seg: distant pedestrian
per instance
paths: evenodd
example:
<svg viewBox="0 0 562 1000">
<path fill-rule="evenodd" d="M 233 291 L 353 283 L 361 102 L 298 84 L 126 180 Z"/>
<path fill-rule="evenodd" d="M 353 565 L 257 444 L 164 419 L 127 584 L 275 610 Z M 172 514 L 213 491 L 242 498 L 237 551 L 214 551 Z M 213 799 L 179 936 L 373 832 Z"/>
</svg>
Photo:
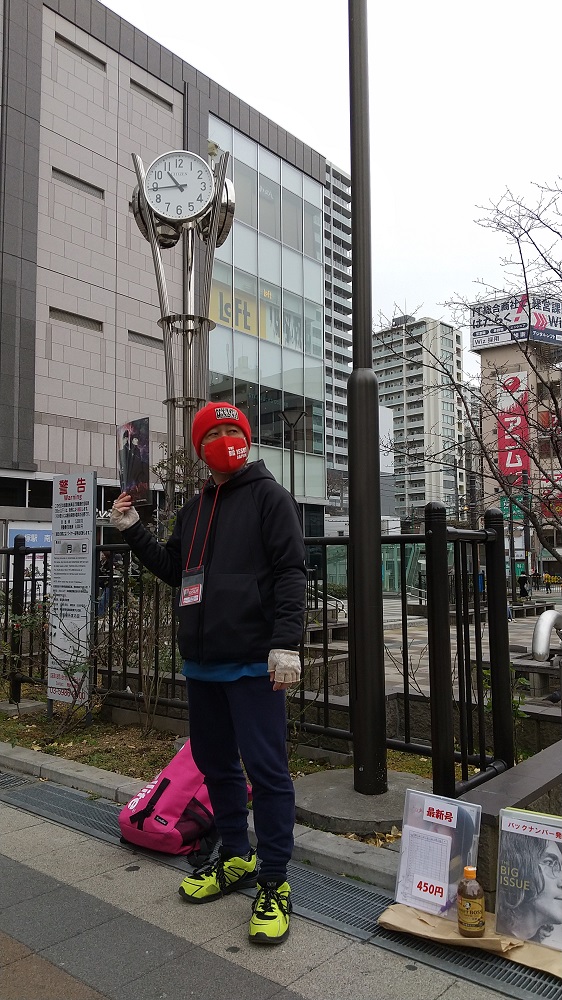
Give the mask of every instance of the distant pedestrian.
<svg viewBox="0 0 562 1000">
<path fill-rule="evenodd" d="M 546 593 L 551 593 L 551 587 L 550 578 L 549 574 L 544 576 L 545 589 Z"/>
<path fill-rule="evenodd" d="M 528 578 L 524 572 L 518 577 L 519 592 L 520 590 L 519 597 L 525 599 L 529 597 L 529 593 L 527 588 Z"/>
</svg>

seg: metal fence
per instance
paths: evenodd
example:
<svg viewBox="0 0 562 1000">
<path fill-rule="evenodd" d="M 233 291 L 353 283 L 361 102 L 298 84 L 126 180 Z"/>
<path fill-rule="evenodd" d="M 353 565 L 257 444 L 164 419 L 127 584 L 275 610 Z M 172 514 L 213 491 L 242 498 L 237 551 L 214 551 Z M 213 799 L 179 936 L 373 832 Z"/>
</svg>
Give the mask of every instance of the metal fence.
<svg viewBox="0 0 562 1000">
<path fill-rule="evenodd" d="M 388 748 L 432 758 L 435 792 L 456 795 L 513 764 L 513 723 L 507 619 L 507 598 L 502 516 L 496 511 L 487 512 L 484 531 L 447 528 L 443 504 L 427 505 L 424 534 L 383 536 L 382 567 L 387 546 L 400 551 L 397 590 L 384 596 L 385 664 L 393 673 L 392 692 L 387 691 L 389 725 Z M 126 545 L 98 545 L 95 590 L 96 611 L 92 636 L 91 677 L 98 692 L 114 704 L 137 705 L 157 699 L 159 712 L 186 710 L 185 689 L 176 642 L 176 594 L 139 566 Z M 353 726 L 349 716 L 350 661 L 348 651 L 349 622 L 346 586 L 348 538 L 306 538 L 308 574 L 306 627 L 302 647 L 302 682 L 288 698 L 289 732 L 291 740 L 338 750 L 353 749 Z M 46 680 L 48 655 L 49 549 L 26 550 L 21 535 L 12 549 L 0 549 L 2 580 L 2 673 L 10 681 L 11 700 L 20 701 L 22 682 Z M 414 552 L 426 582 L 427 603 L 421 616 L 407 584 Z M 489 667 L 483 660 L 481 637 L 485 605 L 488 618 Z M 486 591 L 481 586 L 482 565 L 486 567 Z M 366 669 L 384 669 L 382 664 L 370 663 Z M 460 765 L 460 781 L 455 777 L 455 764 Z"/>
</svg>

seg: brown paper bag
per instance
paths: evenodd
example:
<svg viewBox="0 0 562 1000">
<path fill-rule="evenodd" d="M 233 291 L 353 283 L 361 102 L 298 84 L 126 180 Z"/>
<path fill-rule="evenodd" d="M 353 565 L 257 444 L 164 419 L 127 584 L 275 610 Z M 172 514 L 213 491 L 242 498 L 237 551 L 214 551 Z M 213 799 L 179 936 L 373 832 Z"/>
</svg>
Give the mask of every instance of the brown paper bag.
<svg viewBox="0 0 562 1000">
<path fill-rule="evenodd" d="M 475 948 L 500 954 L 514 962 L 562 978 L 562 953 L 546 946 L 520 940 L 495 933 L 495 914 L 486 913 L 486 928 L 484 936 L 477 938 L 465 938 L 458 931 L 456 922 L 420 911 L 403 904 L 393 904 L 380 915 L 378 923 L 386 929 L 400 933 L 408 933 L 447 945 Z"/>
</svg>

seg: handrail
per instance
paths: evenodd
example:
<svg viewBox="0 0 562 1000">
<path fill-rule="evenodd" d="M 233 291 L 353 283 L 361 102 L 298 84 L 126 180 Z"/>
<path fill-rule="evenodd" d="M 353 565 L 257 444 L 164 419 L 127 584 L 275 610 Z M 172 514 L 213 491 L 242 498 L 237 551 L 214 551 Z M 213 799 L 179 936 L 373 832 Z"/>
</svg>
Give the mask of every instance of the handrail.
<svg viewBox="0 0 562 1000">
<path fill-rule="evenodd" d="M 554 629 L 562 643 L 562 613 L 554 609 L 543 612 L 538 618 L 533 632 L 532 645 L 532 658 L 540 662 L 546 662 L 549 658 L 551 634 Z"/>
</svg>

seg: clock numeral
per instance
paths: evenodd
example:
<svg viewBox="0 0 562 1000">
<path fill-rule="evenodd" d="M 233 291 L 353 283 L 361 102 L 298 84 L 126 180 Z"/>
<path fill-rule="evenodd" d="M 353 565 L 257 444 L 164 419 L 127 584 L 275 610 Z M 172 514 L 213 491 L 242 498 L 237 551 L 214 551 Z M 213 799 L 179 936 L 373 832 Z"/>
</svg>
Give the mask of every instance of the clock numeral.
<svg viewBox="0 0 562 1000">
<path fill-rule="evenodd" d="M 166 211 L 169 212 L 170 208 L 170 203 L 168 203 L 170 202 L 166 203 Z"/>
<path fill-rule="evenodd" d="M 183 212 L 182 206 L 181 205 L 177 205 L 176 208 L 176 212 L 178 216 L 181 216 Z"/>
<path fill-rule="evenodd" d="M 152 185 L 152 190 L 154 191 L 158 191 L 158 190 L 159 185 L 158 184 L 155 180 Z"/>
<path fill-rule="evenodd" d="M 188 205 L 188 211 L 193 212 L 195 209 L 194 203 L 193 202 L 189 202 Z"/>
<path fill-rule="evenodd" d="M 158 204 L 160 204 L 161 200 L 161 195 L 159 194 L 157 194 L 155 198 L 155 202 Z"/>
<path fill-rule="evenodd" d="M 203 198 L 202 194 L 199 194 L 197 197 L 197 201 L 202 203 L 203 202 Z"/>
<path fill-rule="evenodd" d="M 206 182 L 202 181 L 200 186 L 202 191 L 205 191 L 207 188 Z"/>
<path fill-rule="evenodd" d="M 177 169 L 178 168 L 182 168 L 183 166 L 183 157 L 176 157 L 175 164 Z"/>
<path fill-rule="evenodd" d="M 200 168 L 198 171 L 198 179 L 201 180 L 202 180 L 203 176 L 203 172 Z"/>
<path fill-rule="evenodd" d="M 156 172 L 155 170 L 155 176 L 157 180 L 158 180 L 162 179 L 163 175 L 163 173 L 161 170 L 157 170 Z"/>
</svg>

